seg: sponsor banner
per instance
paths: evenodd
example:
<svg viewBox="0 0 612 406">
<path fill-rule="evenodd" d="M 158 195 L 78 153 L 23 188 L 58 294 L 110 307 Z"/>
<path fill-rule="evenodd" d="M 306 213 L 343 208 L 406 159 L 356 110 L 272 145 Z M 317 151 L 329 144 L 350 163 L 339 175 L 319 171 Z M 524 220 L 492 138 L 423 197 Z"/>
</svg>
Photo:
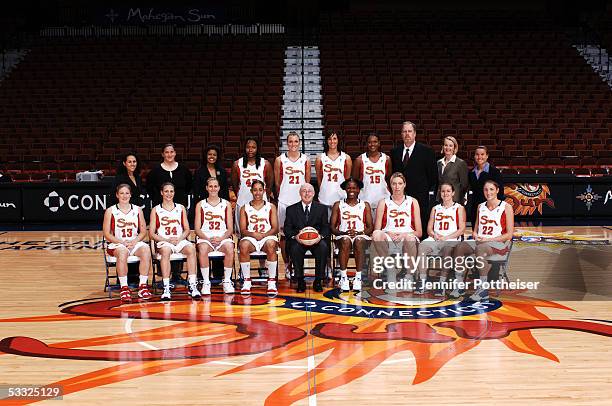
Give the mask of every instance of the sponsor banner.
<svg viewBox="0 0 612 406">
<path fill-rule="evenodd" d="M 23 218 L 25 222 L 49 222 L 72 221 L 101 221 L 106 208 L 113 204 L 109 195 L 111 184 L 93 182 L 91 183 L 82 183 L 78 185 L 56 184 L 33 184 L 27 185 L 22 189 L 23 205 Z"/>
<path fill-rule="evenodd" d="M 4 187 L 0 187 L 0 222 L 21 222 L 21 206 L 22 204 L 21 193 L 19 189 Z"/>
</svg>

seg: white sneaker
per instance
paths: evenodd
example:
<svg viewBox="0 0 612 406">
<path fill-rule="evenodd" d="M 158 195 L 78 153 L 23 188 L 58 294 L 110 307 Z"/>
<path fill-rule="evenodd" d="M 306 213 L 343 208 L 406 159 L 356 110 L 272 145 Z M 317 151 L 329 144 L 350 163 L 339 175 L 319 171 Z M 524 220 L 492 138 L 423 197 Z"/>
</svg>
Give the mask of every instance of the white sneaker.
<svg viewBox="0 0 612 406">
<path fill-rule="evenodd" d="M 189 285 L 188 290 L 189 296 L 193 299 L 198 299 L 202 296 L 197 287 L 196 283 L 194 283 Z"/>
<path fill-rule="evenodd" d="M 360 292 L 362 288 L 362 282 L 361 278 L 359 278 L 355 277 L 353 280 L 353 285 L 352 287 L 354 292 Z"/>
<path fill-rule="evenodd" d="M 251 280 L 245 280 L 243 283 L 241 290 L 241 293 L 244 294 L 250 294 L 251 288 Z"/>
<path fill-rule="evenodd" d="M 489 293 L 487 289 L 478 289 L 474 294 L 469 297 L 469 300 L 476 302 L 484 301 L 488 301 L 489 297 Z"/>
<path fill-rule="evenodd" d="M 223 290 L 225 294 L 233 294 L 235 291 L 233 284 L 231 280 L 224 280 L 223 283 Z"/>
<path fill-rule="evenodd" d="M 464 296 L 466 292 L 465 291 L 464 289 L 455 289 L 449 294 L 449 298 L 456 299 L 457 299 Z"/>
<path fill-rule="evenodd" d="M 202 286 L 202 292 L 201 290 L 202 295 L 210 295 L 211 293 L 211 285 L 210 281 L 205 281 Z"/>
<path fill-rule="evenodd" d="M 340 289 L 345 292 L 351 291 L 350 290 L 349 279 L 346 277 L 341 277 L 340 282 Z"/>
<path fill-rule="evenodd" d="M 267 294 L 270 295 L 276 296 L 278 293 L 278 291 L 276 285 L 276 281 L 274 280 L 269 280 L 268 283 L 267 290 Z"/>
<path fill-rule="evenodd" d="M 164 286 L 164 290 L 160 298 L 160 300 L 164 301 L 168 301 L 171 300 L 171 295 L 170 286 Z"/>
</svg>

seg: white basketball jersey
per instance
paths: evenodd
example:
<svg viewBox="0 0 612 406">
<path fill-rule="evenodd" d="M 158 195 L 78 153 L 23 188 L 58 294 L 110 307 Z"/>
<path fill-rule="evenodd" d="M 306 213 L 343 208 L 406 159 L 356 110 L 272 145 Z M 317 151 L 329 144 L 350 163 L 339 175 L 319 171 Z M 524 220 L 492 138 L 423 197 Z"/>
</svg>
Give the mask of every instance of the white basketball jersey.
<svg viewBox="0 0 612 406">
<path fill-rule="evenodd" d="M 286 153 L 285 153 L 280 156 L 280 166 L 281 182 L 279 192 L 278 200 L 286 205 L 290 205 L 296 203 L 301 200 L 299 192 L 301 185 L 308 182 L 306 176 L 311 174 L 306 174 L 306 164 L 310 158 L 305 154 L 300 154 L 299 158 L 295 161 L 290 160 Z"/>
<path fill-rule="evenodd" d="M 397 204 L 390 198 L 385 199 L 385 209 L 382 220 L 382 229 L 386 231 L 399 233 L 414 232 L 414 213 L 413 198 L 409 196 L 405 196 L 404 200 L 399 204 Z"/>
<path fill-rule="evenodd" d="M 477 225 L 478 223 L 477 234 L 478 236 L 487 238 L 500 236 L 506 232 L 506 222 L 505 211 L 506 203 L 502 200 L 499 205 L 492 210 L 489 210 L 485 201 L 478 206 L 478 218 Z"/>
<path fill-rule="evenodd" d="M 339 201 L 339 208 L 338 227 L 339 231 L 345 232 L 351 229 L 360 232 L 365 230 L 366 209 L 365 202 L 359 200 L 355 206 L 350 206 L 345 200 Z"/>
<path fill-rule="evenodd" d="M 319 201 L 325 205 L 332 206 L 335 202 L 346 198 L 346 193 L 340 188 L 340 184 L 345 180 L 345 166 L 347 155 L 342 151 L 337 158 L 333 160 L 325 153 L 321 153 L 320 157 L 322 168 L 322 178 L 319 193 Z"/>
<path fill-rule="evenodd" d="M 111 211 L 111 233 L 116 237 L 123 240 L 130 240 L 136 238 L 139 233 L 139 212 L 140 208 L 134 205 L 130 205 L 131 207 L 128 213 L 125 213 L 120 210 L 118 205 L 113 205 Z"/>
<path fill-rule="evenodd" d="M 361 154 L 362 164 L 362 177 L 364 186 L 359 195 L 359 198 L 368 202 L 375 209 L 379 201 L 390 196 L 387 186 L 386 179 L 386 164 L 388 157 L 383 152 L 377 162 L 370 161 L 366 153 Z"/>
<path fill-rule="evenodd" d="M 243 165 L 244 158 L 237 159 L 238 172 L 240 183 L 237 199 L 237 205 L 242 206 L 252 200 L 253 198 L 250 188 L 252 181 L 259 180 L 265 183 L 265 159 L 262 158 L 258 169 L 255 164 L 247 164 L 246 169 Z M 264 199 L 267 199 L 265 192 L 264 194 Z"/>
<path fill-rule="evenodd" d="M 445 236 L 455 233 L 459 228 L 459 212 L 461 205 L 455 203 L 446 209 L 441 203 L 433 207 L 434 217 L 433 229 L 435 233 Z"/>
<path fill-rule="evenodd" d="M 272 226 L 271 219 L 271 210 L 272 206 L 269 202 L 265 202 L 265 203 L 260 209 L 256 209 L 249 203 L 245 205 L 245 212 L 247 219 L 247 230 L 250 232 L 254 232 L 265 233 L 271 230 Z"/>
<path fill-rule="evenodd" d="M 205 199 L 200 202 L 200 211 L 202 222 L 201 230 L 208 236 L 214 237 L 223 235 L 227 230 L 227 223 L 226 212 L 229 202 L 222 198 L 217 205 L 212 205 Z"/>
<path fill-rule="evenodd" d="M 183 213 L 184 207 L 179 204 L 175 204 L 175 207 L 169 211 L 163 208 L 160 204 L 155 207 L 157 217 L 156 222 L 157 235 L 165 238 L 178 237 L 184 232 Z"/>
</svg>

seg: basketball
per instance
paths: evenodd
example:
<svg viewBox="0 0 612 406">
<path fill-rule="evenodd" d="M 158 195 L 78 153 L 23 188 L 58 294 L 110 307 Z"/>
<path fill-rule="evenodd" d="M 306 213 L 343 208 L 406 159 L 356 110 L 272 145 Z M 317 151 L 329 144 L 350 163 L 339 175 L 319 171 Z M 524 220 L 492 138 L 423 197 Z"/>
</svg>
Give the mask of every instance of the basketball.
<svg viewBox="0 0 612 406">
<path fill-rule="evenodd" d="M 318 243 L 321 239 L 319 232 L 315 228 L 311 227 L 305 227 L 298 233 L 296 237 L 297 241 L 304 245 L 311 246 Z"/>
</svg>

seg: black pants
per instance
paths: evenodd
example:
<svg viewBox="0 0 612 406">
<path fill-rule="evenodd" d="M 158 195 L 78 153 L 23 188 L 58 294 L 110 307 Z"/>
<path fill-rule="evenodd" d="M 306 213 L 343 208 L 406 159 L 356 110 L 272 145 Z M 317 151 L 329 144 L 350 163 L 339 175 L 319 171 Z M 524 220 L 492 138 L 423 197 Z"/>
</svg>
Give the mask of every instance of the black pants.
<svg viewBox="0 0 612 406">
<path fill-rule="evenodd" d="M 289 250 L 292 263 L 293 264 L 294 274 L 297 280 L 300 280 L 304 278 L 304 257 L 306 251 L 310 251 L 313 255 L 315 259 L 315 277 L 322 280 L 325 276 L 325 271 L 329 249 L 328 248 L 328 244 L 326 240 L 322 240 L 313 246 L 307 247 L 295 241 L 291 241 Z"/>
</svg>

